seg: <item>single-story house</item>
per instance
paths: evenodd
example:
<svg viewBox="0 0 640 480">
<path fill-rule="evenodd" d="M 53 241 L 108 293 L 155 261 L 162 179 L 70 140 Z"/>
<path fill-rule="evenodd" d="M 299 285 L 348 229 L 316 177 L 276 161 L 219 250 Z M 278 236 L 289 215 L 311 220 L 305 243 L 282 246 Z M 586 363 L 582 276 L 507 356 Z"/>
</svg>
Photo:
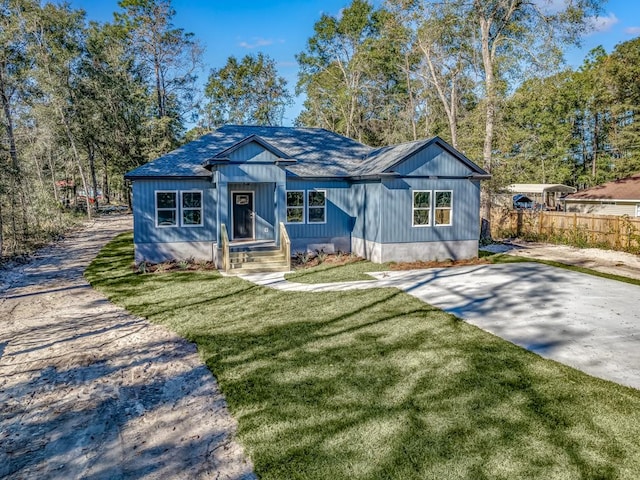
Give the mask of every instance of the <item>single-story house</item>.
<svg viewBox="0 0 640 480">
<path fill-rule="evenodd" d="M 132 182 L 135 255 L 137 262 L 187 258 L 211 260 L 225 267 L 225 249 L 248 252 L 254 249 L 280 248 L 285 240 L 290 242 L 290 255 L 300 252 L 351 252 L 375 262 L 473 258 L 478 254 L 480 181 L 491 176 L 439 137 L 379 148 L 373 148 L 324 129 L 226 125 L 128 173 L 124 177 Z"/>
<path fill-rule="evenodd" d="M 640 217 L 640 172 L 628 177 L 609 182 L 580 191 L 567 196 L 565 199 L 565 208 L 567 212 L 585 213 L 603 215 L 627 215 L 631 217 Z"/>
</svg>

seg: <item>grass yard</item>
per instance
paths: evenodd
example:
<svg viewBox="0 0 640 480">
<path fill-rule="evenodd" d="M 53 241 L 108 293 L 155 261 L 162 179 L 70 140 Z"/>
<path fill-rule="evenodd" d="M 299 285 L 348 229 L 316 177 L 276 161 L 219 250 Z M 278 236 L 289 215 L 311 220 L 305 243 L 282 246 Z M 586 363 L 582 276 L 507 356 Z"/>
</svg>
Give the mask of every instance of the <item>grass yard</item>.
<svg viewBox="0 0 640 480">
<path fill-rule="evenodd" d="M 214 272 L 179 272 L 139 275 L 132 272 L 132 237 L 128 233 L 107 245 L 85 273 L 94 286 L 131 311 L 170 328 L 198 345 L 201 355 L 216 376 L 239 426 L 238 435 L 262 479 L 566 479 L 640 479 L 640 391 L 594 378 L 531 353 L 480 330 L 395 289 L 316 293 L 288 293 L 260 287 L 236 278 L 222 277 Z"/>
<path fill-rule="evenodd" d="M 313 267 L 301 269 L 285 275 L 285 279 L 294 282 L 313 284 L 349 281 L 373 280 L 375 279 L 366 273 L 370 272 L 376 272 L 389 270 L 389 264 L 377 264 L 366 260 L 357 261 L 343 264 L 322 264 Z"/>
</svg>

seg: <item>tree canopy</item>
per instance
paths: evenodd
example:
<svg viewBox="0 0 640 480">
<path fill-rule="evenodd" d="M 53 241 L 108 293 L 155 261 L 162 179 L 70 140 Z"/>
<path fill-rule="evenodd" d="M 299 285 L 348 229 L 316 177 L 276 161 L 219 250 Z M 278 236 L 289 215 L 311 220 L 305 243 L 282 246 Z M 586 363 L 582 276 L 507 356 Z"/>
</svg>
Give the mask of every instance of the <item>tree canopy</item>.
<svg viewBox="0 0 640 480">
<path fill-rule="evenodd" d="M 297 55 L 299 74 L 296 91 L 305 100 L 296 125 L 327 128 L 376 147 L 439 135 L 493 173 L 490 190 L 515 182 L 556 182 L 585 187 L 640 171 L 640 37 L 618 44 L 611 53 L 597 47 L 578 69 L 565 68 L 561 53 L 589 29 L 589 19 L 599 11 L 602 0 L 574 0 L 559 8 L 557 2 L 522 2 L 515 0 L 467 1 L 387 0 L 377 7 L 367 0 L 353 0 L 336 16 L 321 14 L 303 50 Z M 128 203 L 129 193 L 122 174 L 223 123 L 279 125 L 292 97 L 274 59 L 262 52 L 240 58 L 228 57 L 225 65 L 212 67 L 206 83 L 198 84 L 197 77 L 203 72 L 201 44 L 193 35 L 174 23 L 175 13 L 170 0 L 122 0 L 112 22 L 92 22 L 66 4 L 42 3 L 38 0 L 0 0 L 0 256 L 20 253 L 66 229 L 76 210 L 90 216 L 97 206 L 110 202 Z"/>
</svg>

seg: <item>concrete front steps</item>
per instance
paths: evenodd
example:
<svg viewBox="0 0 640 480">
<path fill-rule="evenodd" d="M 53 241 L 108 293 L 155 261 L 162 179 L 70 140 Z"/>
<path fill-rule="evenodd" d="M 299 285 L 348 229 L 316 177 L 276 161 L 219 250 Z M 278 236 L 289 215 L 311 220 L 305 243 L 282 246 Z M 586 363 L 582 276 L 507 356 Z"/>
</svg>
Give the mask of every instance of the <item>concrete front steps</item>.
<svg viewBox="0 0 640 480">
<path fill-rule="evenodd" d="M 229 247 L 229 262 L 230 268 L 228 273 L 233 274 L 259 273 L 266 272 L 285 272 L 290 270 L 290 262 L 286 257 L 286 253 L 278 247 L 273 242 L 250 243 L 231 244 Z"/>
</svg>

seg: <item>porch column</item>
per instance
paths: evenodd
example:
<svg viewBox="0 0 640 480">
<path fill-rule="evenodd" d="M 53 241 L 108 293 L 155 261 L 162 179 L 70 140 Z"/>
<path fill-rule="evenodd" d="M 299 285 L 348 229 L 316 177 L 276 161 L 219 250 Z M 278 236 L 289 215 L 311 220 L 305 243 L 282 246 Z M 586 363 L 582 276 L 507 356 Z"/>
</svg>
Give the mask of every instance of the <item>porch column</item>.
<svg viewBox="0 0 640 480">
<path fill-rule="evenodd" d="M 276 244 L 280 246 L 280 222 L 286 222 L 286 182 L 276 182 L 274 189 L 275 220 L 274 229 Z"/>
</svg>

